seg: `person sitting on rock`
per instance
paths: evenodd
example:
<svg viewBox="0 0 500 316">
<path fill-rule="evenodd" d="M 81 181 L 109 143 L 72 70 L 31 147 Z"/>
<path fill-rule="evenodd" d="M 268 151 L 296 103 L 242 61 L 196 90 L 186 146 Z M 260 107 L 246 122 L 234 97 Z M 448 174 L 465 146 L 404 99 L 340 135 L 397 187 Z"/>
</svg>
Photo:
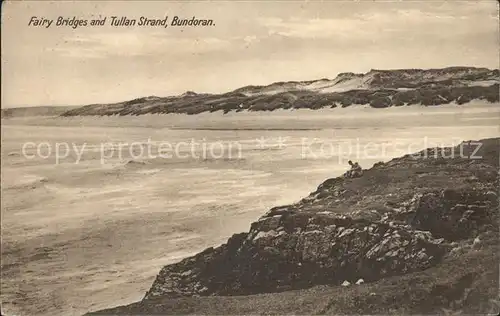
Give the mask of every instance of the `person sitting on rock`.
<svg viewBox="0 0 500 316">
<path fill-rule="evenodd" d="M 361 177 L 363 172 L 362 168 L 361 167 L 358 163 L 358 162 L 353 163 L 350 159 L 348 162 L 351 167 L 351 169 L 347 171 L 344 175 L 347 178 L 352 178 Z"/>
<path fill-rule="evenodd" d="M 351 178 L 354 164 L 353 163 L 350 159 L 348 162 L 348 163 L 351 167 L 351 169 L 345 172 L 344 175 L 345 178 Z"/>
</svg>

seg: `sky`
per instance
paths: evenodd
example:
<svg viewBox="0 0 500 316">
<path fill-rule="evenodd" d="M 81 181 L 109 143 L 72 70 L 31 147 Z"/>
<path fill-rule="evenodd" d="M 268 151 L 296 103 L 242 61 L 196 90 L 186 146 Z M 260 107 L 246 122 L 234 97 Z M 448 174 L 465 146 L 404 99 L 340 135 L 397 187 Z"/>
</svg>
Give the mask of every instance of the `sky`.
<svg viewBox="0 0 500 316">
<path fill-rule="evenodd" d="M 457 66 L 499 67 L 499 46 L 498 5 L 495 0 L 441 1 L 239 1 L 101 1 L 55 2 L 39 1 L 8 1 L 3 3 L 1 28 L 2 48 L 2 108 L 23 106 L 60 105 L 80 105 L 123 101 L 145 96 L 168 96 L 190 91 L 210 93 L 227 92 L 246 85 L 263 85 L 281 81 L 333 78 L 340 72 L 366 72 L 372 69 L 433 68 Z M 138 19 L 142 16 L 155 19 L 168 17 L 212 19 L 216 26 L 198 27 L 114 27 L 109 25 L 110 16 Z M 107 19 L 106 26 L 68 27 L 37 27 L 27 25 L 33 16 L 55 20 L 59 17 L 83 19 Z"/>
</svg>

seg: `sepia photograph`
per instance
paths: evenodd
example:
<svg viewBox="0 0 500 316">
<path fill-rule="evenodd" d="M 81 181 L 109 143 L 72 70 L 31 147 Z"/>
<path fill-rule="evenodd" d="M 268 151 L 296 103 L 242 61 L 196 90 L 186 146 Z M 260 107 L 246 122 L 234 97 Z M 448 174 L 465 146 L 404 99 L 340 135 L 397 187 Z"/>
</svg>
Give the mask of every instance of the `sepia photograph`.
<svg viewBox="0 0 500 316">
<path fill-rule="evenodd" d="M 500 169 L 500 58 L 499 2 L 494 0 L 339 0 L 57 1 L 3 0 L 1 16 L 1 316 L 179 315 L 496 315 L 500 312 L 499 191 Z"/>
</svg>

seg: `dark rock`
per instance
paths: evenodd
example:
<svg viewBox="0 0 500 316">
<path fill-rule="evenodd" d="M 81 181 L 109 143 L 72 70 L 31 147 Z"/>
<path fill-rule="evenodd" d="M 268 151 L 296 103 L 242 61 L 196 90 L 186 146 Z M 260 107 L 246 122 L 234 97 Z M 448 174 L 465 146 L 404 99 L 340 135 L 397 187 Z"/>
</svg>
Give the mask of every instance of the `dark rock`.
<svg viewBox="0 0 500 316">
<path fill-rule="evenodd" d="M 391 99 L 388 97 L 379 97 L 381 98 L 377 98 L 370 101 L 370 106 L 374 107 L 375 108 L 382 108 L 389 107 L 391 104 Z"/>
</svg>

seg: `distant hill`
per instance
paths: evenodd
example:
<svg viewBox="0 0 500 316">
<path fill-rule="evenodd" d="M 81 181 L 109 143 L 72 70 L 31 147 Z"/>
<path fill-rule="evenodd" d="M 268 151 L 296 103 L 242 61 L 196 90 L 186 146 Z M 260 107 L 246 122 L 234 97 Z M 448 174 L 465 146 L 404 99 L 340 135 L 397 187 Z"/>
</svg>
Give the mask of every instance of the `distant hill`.
<svg viewBox="0 0 500 316">
<path fill-rule="evenodd" d="M 79 108 L 79 106 L 41 106 L 37 107 L 24 107 L 1 109 L 1 118 L 21 117 L 38 116 L 58 116 L 66 112 Z"/>
<path fill-rule="evenodd" d="M 462 104 L 478 98 L 491 102 L 499 102 L 499 93 L 500 71 L 473 67 L 449 67 L 440 69 L 425 69 L 372 70 L 364 74 L 348 73 L 341 73 L 334 80 L 326 79 L 303 81 L 278 82 L 265 86 L 246 86 L 227 93 L 219 94 L 200 94 L 190 91 L 178 96 L 162 97 L 151 96 L 112 104 L 93 104 L 70 110 L 61 115 L 67 116 L 86 115 L 138 115 L 152 113 L 177 113 L 194 114 L 219 111 L 226 113 L 232 111 L 272 111 L 278 109 L 295 109 L 304 108 L 317 109 L 327 107 L 345 107 L 355 104 L 367 104 L 376 108 L 417 104 L 429 106 L 454 102 Z"/>
</svg>

